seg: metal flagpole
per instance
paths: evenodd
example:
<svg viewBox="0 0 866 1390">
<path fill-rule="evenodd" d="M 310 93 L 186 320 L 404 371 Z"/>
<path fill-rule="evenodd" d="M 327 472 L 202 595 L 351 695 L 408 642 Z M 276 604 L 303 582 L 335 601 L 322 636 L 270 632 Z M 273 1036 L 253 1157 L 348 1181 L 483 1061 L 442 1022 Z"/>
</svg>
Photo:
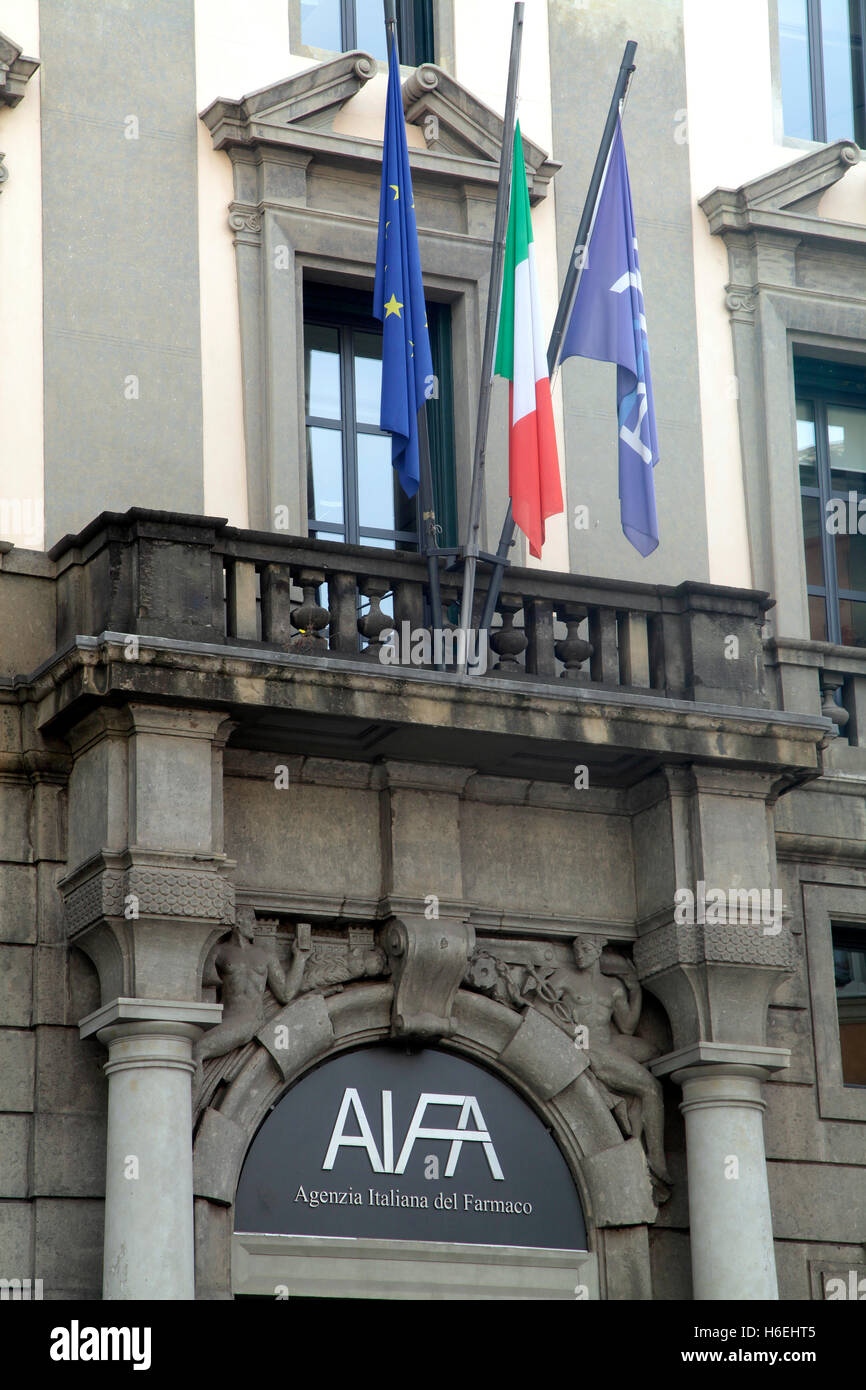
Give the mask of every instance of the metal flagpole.
<svg viewBox="0 0 866 1390">
<path fill-rule="evenodd" d="M 419 497 L 421 517 L 421 540 L 422 552 L 426 558 L 428 579 L 428 596 L 431 613 L 431 627 L 434 631 L 442 626 L 442 613 L 437 534 L 439 529 L 436 522 L 427 418 L 425 402 L 418 411 L 419 479 Z M 396 0 L 384 0 L 385 22 L 387 44 L 393 43 L 399 63 L 399 50 L 396 25 Z M 439 659 L 435 662 L 437 669 L 444 669 L 444 656 L 440 655 Z M 443 644 L 437 644 L 431 632 L 433 651 L 442 650 Z"/>
<path fill-rule="evenodd" d="M 484 473 L 497 326 L 500 306 L 504 257 L 510 199 L 517 93 L 524 10 L 523 0 L 518 0 L 514 7 L 512 34 L 491 262 L 479 400 L 466 543 L 464 547 L 464 574 L 457 653 L 459 670 L 465 673 L 468 665 L 468 641 L 472 620 L 472 613 L 479 548 L 478 540 L 483 494 Z"/>
<path fill-rule="evenodd" d="M 636 41 L 628 41 L 625 48 L 581 217 L 548 348 L 548 368 L 552 380 L 558 367 L 563 338 L 574 306 L 598 204 L 599 196 L 616 128 L 617 117 L 635 67 L 634 60 L 637 45 Z M 479 626 L 480 631 L 488 630 L 493 620 L 515 530 L 510 498 Z"/>
</svg>

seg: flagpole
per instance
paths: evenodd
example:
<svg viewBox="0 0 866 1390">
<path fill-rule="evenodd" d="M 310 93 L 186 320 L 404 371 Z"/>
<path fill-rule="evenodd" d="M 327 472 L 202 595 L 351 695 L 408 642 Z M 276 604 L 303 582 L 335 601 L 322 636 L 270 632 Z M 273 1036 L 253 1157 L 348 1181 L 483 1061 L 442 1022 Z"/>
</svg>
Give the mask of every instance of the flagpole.
<svg viewBox="0 0 866 1390">
<path fill-rule="evenodd" d="M 422 553 L 426 557 L 428 580 L 428 596 L 431 613 L 431 629 L 441 628 L 442 612 L 437 536 L 438 528 L 436 521 L 428 427 L 425 402 L 418 411 L 419 494 L 421 529 L 420 537 Z M 399 62 L 399 50 L 396 25 L 396 0 L 384 0 L 386 39 L 389 47 L 392 42 Z M 437 669 L 444 669 L 444 656 L 435 662 Z M 433 651 L 442 650 L 442 644 L 438 644 L 433 640 Z"/>
<path fill-rule="evenodd" d="M 468 639 L 472 621 L 472 614 L 479 548 L 479 535 L 496 335 L 502 288 L 503 267 L 510 198 L 518 82 L 524 13 L 524 0 L 518 0 L 514 7 L 508 78 L 493 238 L 487 308 L 466 542 L 464 548 L 464 573 L 457 652 L 459 672 L 466 673 L 468 666 Z"/>
<path fill-rule="evenodd" d="M 580 281 L 600 192 L 612 145 L 621 103 L 625 97 L 631 77 L 635 69 L 634 60 L 637 45 L 636 41 L 628 41 L 625 47 L 600 144 L 593 169 L 548 348 L 548 366 L 551 379 L 557 370 L 565 331 L 570 320 Z M 515 526 L 510 498 L 479 626 L 479 631 L 487 631 L 491 626 L 498 602 L 504 571 L 514 539 Z"/>
</svg>

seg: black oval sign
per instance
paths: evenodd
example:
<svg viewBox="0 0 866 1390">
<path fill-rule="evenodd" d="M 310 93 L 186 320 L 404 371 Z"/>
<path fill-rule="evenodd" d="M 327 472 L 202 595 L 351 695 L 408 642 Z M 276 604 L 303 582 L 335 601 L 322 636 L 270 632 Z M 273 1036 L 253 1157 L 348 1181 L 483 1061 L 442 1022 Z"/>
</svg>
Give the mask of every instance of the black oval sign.
<svg viewBox="0 0 866 1390">
<path fill-rule="evenodd" d="M 236 1232 L 368 1237 L 579 1250 L 587 1249 L 583 1212 L 570 1172 L 556 1143 L 537 1115 L 513 1090 L 487 1070 L 450 1053 L 428 1048 L 414 1054 L 378 1046 L 341 1055 L 306 1076 L 287 1092 L 261 1125 L 244 1162 L 235 1203 Z"/>
</svg>

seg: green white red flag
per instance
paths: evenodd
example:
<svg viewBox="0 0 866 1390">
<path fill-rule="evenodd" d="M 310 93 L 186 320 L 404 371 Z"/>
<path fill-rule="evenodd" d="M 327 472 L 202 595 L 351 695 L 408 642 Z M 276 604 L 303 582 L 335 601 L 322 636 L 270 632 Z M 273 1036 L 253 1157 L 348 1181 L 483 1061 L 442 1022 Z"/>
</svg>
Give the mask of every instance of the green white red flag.
<svg viewBox="0 0 866 1390">
<path fill-rule="evenodd" d="M 514 160 L 495 366 L 494 373 L 509 380 L 510 435 L 509 440 L 509 487 L 514 521 L 527 537 L 532 556 L 540 557 L 545 535 L 545 519 L 564 511 L 560 479 L 545 340 L 542 325 L 539 289 L 525 165 L 519 123 L 515 127 Z"/>
</svg>

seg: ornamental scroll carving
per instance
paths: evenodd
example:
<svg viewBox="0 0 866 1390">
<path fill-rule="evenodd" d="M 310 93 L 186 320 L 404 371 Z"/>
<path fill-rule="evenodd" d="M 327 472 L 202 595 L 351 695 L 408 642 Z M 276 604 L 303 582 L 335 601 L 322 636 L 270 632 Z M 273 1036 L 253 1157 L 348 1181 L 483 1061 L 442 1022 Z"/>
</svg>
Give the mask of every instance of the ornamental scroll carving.
<svg viewBox="0 0 866 1390">
<path fill-rule="evenodd" d="M 664 1117 L 661 1085 L 644 1064 L 661 1051 L 651 1040 L 636 1034 L 644 1000 L 633 964 L 622 955 L 605 949 L 607 942 L 596 934 L 575 937 L 568 960 L 553 946 L 535 943 L 486 943 L 472 954 L 464 984 L 521 1013 L 533 1009 L 557 1025 L 586 1055 L 593 1080 L 625 1136 L 643 1139 L 658 1201 L 667 1199 L 669 1178 L 663 1144 Z"/>
</svg>

